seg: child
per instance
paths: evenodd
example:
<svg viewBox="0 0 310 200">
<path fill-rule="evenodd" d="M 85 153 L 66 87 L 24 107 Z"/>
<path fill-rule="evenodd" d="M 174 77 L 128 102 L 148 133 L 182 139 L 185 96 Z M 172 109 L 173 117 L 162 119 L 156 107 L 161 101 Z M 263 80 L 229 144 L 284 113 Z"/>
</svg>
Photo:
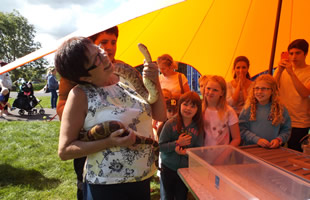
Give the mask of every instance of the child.
<svg viewBox="0 0 310 200">
<path fill-rule="evenodd" d="M 159 137 L 161 132 L 164 125 L 166 121 L 172 118 L 177 112 L 177 99 L 171 98 L 172 99 L 167 99 L 166 102 L 166 108 L 167 120 L 163 122 L 158 122 L 159 124 L 158 123 L 157 134 L 158 139 Z"/>
<path fill-rule="evenodd" d="M 274 78 L 270 75 L 262 75 L 255 80 L 255 81 L 245 105 L 239 117 L 239 122 L 241 135 L 245 145 L 256 144 L 263 147 L 268 148 L 278 148 L 282 143 L 286 143 L 290 135 L 291 125 L 291 120 L 287 110 L 280 102 L 278 87 Z"/>
<path fill-rule="evenodd" d="M 167 89 L 163 88 L 162 91 L 164 99 L 167 100 L 172 98 L 172 92 Z"/>
<path fill-rule="evenodd" d="M 157 138 L 159 138 L 164 125 L 167 121 L 168 120 L 172 118 L 177 112 L 177 99 L 171 98 L 166 100 L 166 108 L 167 120 L 163 122 L 157 122 L 159 123 L 157 131 Z M 161 177 L 160 180 L 160 194 L 161 200 L 162 200 L 166 199 L 165 194 L 163 189 L 163 185 Z M 161 161 L 161 159 L 159 159 L 159 169 L 157 174 L 160 178 Z M 162 90 L 163 92 L 164 94 L 164 90 Z"/>
<path fill-rule="evenodd" d="M 203 97 L 204 91 L 204 87 L 207 83 L 208 79 L 212 76 L 210 75 L 205 75 L 201 76 L 198 80 L 200 91 L 201 96 Z"/>
<path fill-rule="evenodd" d="M 188 158 L 186 154 L 186 148 L 203 146 L 203 132 L 201 108 L 201 101 L 199 96 L 197 93 L 189 91 L 182 95 L 178 101 L 178 113 L 166 122 L 160 135 L 159 141 L 160 147 L 162 167 L 161 175 L 161 179 L 165 196 L 168 199 L 186 199 L 187 197 L 188 190 L 180 178 L 177 173 L 177 169 L 181 168 L 188 167 Z"/>
<path fill-rule="evenodd" d="M 11 109 L 11 111 L 15 109 L 13 108 L 12 108 L 9 102 L 5 101 L 5 97 L 9 92 L 10 91 L 6 88 L 4 88 L 1 90 L 0 97 L 0 117 L 4 117 L 5 116 L 4 111 L 5 106 L 9 106 L 7 107 Z"/>
<path fill-rule="evenodd" d="M 208 81 L 204 89 L 203 108 L 204 125 L 205 137 L 205 146 L 231 144 L 229 145 L 238 146 L 241 140 L 240 137 L 240 133 L 239 129 L 238 118 L 234 110 L 227 104 L 226 99 L 226 94 L 227 92 L 226 87 L 226 83 L 223 77 L 219 76 L 211 76 Z"/>
</svg>

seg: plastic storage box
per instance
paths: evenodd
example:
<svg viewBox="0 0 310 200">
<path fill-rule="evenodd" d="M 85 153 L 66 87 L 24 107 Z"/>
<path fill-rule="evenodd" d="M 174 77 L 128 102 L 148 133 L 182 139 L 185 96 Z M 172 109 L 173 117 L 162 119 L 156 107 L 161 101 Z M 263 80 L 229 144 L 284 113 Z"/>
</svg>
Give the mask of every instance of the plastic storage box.
<svg viewBox="0 0 310 200">
<path fill-rule="evenodd" d="M 187 152 L 189 156 L 189 166 L 188 170 L 191 176 L 215 199 L 235 199 L 239 200 L 244 199 L 261 199 L 266 200 L 270 199 L 289 200 L 310 200 L 310 183 L 266 163 L 234 147 L 227 145 L 219 145 L 221 146 L 204 147 L 188 149 Z"/>
</svg>

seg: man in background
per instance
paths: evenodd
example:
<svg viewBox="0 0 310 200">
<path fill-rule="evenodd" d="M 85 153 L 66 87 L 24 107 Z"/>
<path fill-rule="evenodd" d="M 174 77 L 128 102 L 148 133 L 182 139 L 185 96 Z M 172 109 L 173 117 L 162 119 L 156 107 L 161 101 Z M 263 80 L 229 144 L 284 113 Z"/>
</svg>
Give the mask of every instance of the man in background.
<svg viewBox="0 0 310 200">
<path fill-rule="evenodd" d="M 290 43 L 288 47 L 288 59 L 284 57 L 279 63 L 278 69 L 275 76 L 279 86 L 281 100 L 284 104 L 288 110 L 291 118 L 292 124 L 291 136 L 288 142 L 288 147 L 298 151 L 302 151 L 300 141 L 304 136 L 308 134 L 309 129 L 310 125 L 310 116 L 309 112 L 310 102 L 310 65 L 306 64 L 306 58 L 308 51 L 309 46 L 307 41 L 303 39 L 297 39 Z"/>
</svg>

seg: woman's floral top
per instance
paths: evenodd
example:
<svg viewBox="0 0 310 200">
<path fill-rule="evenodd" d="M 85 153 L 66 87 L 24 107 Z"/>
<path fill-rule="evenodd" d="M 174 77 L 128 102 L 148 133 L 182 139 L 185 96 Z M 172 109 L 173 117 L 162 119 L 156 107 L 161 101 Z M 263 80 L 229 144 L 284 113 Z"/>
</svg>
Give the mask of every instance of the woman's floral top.
<svg viewBox="0 0 310 200">
<path fill-rule="evenodd" d="M 89 130 L 95 125 L 105 121 L 109 121 L 113 120 L 120 121 L 127 128 L 133 129 L 138 134 L 147 137 L 151 137 L 152 133 L 151 114 L 151 107 L 145 100 L 127 85 L 119 81 L 117 84 L 105 87 L 98 88 L 90 85 L 79 85 L 86 93 L 88 100 L 88 112 L 84 124 L 84 129 Z M 154 153 L 151 145 L 138 144 L 140 145 L 134 145 L 128 148 L 122 147 L 115 147 L 87 156 L 87 160 L 85 166 L 84 177 L 88 184 L 114 184 L 141 181 L 150 177 L 156 172 L 156 168 L 154 164 Z"/>
</svg>

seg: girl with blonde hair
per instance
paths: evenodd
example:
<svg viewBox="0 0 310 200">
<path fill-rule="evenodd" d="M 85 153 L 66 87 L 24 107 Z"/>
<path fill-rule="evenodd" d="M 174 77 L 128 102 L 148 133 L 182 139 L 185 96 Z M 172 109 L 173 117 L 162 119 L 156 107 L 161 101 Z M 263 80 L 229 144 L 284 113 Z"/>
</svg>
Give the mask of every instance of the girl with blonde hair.
<svg viewBox="0 0 310 200">
<path fill-rule="evenodd" d="M 243 109 L 240 114 L 239 119 L 239 123 L 242 140 L 243 140 L 245 145 L 256 144 L 263 147 L 268 148 L 275 148 L 279 147 L 282 143 L 286 143 L 289 138 L 290 134 L 291 126 L 291 120 L 287 110 L 281 103 L 277 84 L 274 78 L 270 75 L 262 75 L 256 79 L 250 92 L 247 100 Z"/>
<path fill-rule="evenodd" d="M 205 146 L 219 145 L 228 144 L 235 146 L 239 145 L 241 140 L 240 137 L 238 118 L 233 108 L 228 105 L 226 101 L 226 95 L 227 91 L 226 86 L 226 82 L 223 77 L 219 76 L 211 76 L 208 80 L 207 84 L 204 88 L 204 94 L 202 107 L 204 120 L 205 142 Z"/>
</svg>

